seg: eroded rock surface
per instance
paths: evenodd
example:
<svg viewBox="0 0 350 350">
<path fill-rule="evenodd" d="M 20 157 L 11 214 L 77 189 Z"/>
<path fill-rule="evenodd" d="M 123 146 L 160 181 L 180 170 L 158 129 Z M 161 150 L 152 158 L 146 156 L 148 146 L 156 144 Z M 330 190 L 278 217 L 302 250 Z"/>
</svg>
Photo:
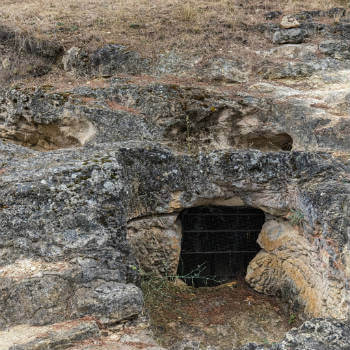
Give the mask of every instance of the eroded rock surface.
<svg viewBox="0 0 350 350">
<path fill-rule="evenodd" d="M 236 54 L 211 57 L 188 57 L 176 52 L 161 53 L 153 62 L 120 45 L 110 44 L 91 53 L 75 46 L 63 56 L 63 67 L 77 77 L 89 77 L 89 81 L 66 89 L 45 86 L 33 89 L 3 88 L 0 92 L 0 309 L 0 330 L 20 325 L 43 326 L 90 316 L 97 320 L 76 332 L 29 340 L 8 348 L 12 350 L 57 348 L 96 349 L 102 344 L 71 344 L 82 335 L 96 338 L 101 329 L 140 315 L 143 309 L 143 298 L 140 288 L 140 271 L 166 275 L 176 273 L 181 241 L 178 217 L 183 209 L 201 205 L 247 205 L 265 211 L 266 221 L 258 239 L 261 250 L 249 265 L 246 279 L 258 292 L 281 296 L 288 300 L 291 307 L 308 318 L 319 317 L 288 333 L 283 341 L 274 345 L 248 345 L 243 349 L 347 349 L 350 342 L 348 323 L 350 307 L 349 207 L 350 183 L 349 153 L 350 67 L 348 51 L 349 27 L 344 8 L 330 11 L 310 11 L 294 14 L 291 24 L 264 23 L 254 29 L 266 34 L 277 47 L 250 53 L 259 59 L 257 64 L 246 62 Z M 335 23 L 317 23 L 318 17 L 339 18 Z M 120 348 L 141 347 L 128 338 Z M 275 11 L 265 15 L 268 20 L 280 17 L 282 13 Z M 114 349 L 113 339 L 107 336 L 105 349 Z M 146 348 L 157 348 L 156 344 L 148 339 Z M 319 45 L 310 41 L 320 39 Z"/>
<path fill-rule="evenodd" d="M 136 52 L 127 50 L 127 48 L 121 45 L 110 44 L 98 49 L 91 53 L 86 52 L 83 48 L 73 47 L 66 52 L 62 59 L 62 62 L 65 70 L 71 72 L 77 76 L 92 75 L 97 76 L 108 77 L 117 73 L 122 73 L 135 74 L 144 73 L 149 71 L 150 61 L 142 57 Z"/>
<path fill-rule="evenodd" d="M 299 152 L 264 153 L 257 151 L 217 151 L 196 156 L 178 155 L 169 150 L 147 143 L 115 144 L 76 151 L 59 151 L 51 168 L 46 166 L 54 153 L 39 154 L 35 151 L 24 159 L 13 159 L 11 163 L 3 166 L 1 216 L 3 248 L 0 257 L 1 265 L 13 264 L 19 259 L 26 259 L 69 262 L 69 267 L 55 273 L 43 271 L 43 276 L 26 278 L 19 281 L 8 272 L 2 280 L 2 322 L 4 326 L 25 320 L 34 324 L 50 322 L 54 318 L 62 319 L 91 313 L 113 321 L 136 314 L 141 306 L 141 297 L 136 288 L 118 284 L 134 281 L 136 271 L 131 267 L 135 264 L 126 239 L 126 220 L 149 215 L 178 213 L 184 208 L 212 202 L 219 198 L 226 199 L 237 197 L 247 205 L 254 206 L 283 219 L 295 208 L 303 214 L 303 225 L 300 229 L 304 240 L 308 241 L 311 248 L 300 251 L 312 260 L 314 255 L 327 257 L 318 268 L 318 273 L 323 276 L 324 288 L 318 287 L 327 303 L 322 303 L 314 309 L 310 308 L 311 300 L 297 293 L 306 307 L 305 311 L 324 316 L 331 314 L 341 318 L 348 312 L 346 285 L 348 268 L 343 258 L 347 250 L 347 223 L 344 219 L 344 204 L 348 199 L 348 179 L 346 169 L 339 161 L 323 159 L 322 154 Z M 344 294 L 340 303 L 332 304 L 333 297 L 331 285 Z M 297 289 L 301 289 L 294 276 L 289 276 Z M 22 305 L 18 308 L 18 299 L 24 297 Z M 27 295 L 28 287 L 34 291 Z M 44 288 L 45 294 L 38 292 Z"/>
<path fill-rule="evenodd" d="M 278 350 L 295 350 L 299 349 L 310 350 L 326 349 L 333 350 L 345 350 L 349 348 L 349 331 L 350 333 L 349 325 L 332 320 L 314 319 L 313 320 L 307 321 L 298 329 L 294 329 L 287 333 L 285 338 L 281 343 L 270 345 L 263 345 L 249 344 L 240 349 L 243 350 L 261 350 L 265 349 Z"/>
<path fill-rule="evenodd" d="M 2 350 L 41 350 L 50 349 L 57 350 L 69 348 L 75 343 L 100 336 L 100 330 L 97 323 L 93 320 L 82 319 L 63 323 L 58 323 L 49 326 L 33 327 L 23 325 L 14 327 L 10 329 L 0 332 L 0 345 Z"/>
</svg>

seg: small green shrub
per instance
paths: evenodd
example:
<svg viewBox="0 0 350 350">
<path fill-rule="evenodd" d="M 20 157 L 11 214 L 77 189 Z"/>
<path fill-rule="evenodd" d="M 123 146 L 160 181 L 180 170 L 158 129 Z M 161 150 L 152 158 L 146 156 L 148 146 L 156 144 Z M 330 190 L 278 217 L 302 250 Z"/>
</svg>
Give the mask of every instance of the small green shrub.
<svg viewBox="0 0 350 350">
<path fill-rule="evenodd" d="M 293 312 L 292 314 L 290 314 L 288 322 L 290 325 L 294 324 L 296 321 L 296 316 Z"/>
<path fill-rule="evenodd" d="M 291 213 L 288 218 L 289 220 L 292 225 L 300 225 L 304 219 L 304 215 L 303 214 L 300 210 L 293 210 L 295 209 L 291 210 Z"/>
</svg>

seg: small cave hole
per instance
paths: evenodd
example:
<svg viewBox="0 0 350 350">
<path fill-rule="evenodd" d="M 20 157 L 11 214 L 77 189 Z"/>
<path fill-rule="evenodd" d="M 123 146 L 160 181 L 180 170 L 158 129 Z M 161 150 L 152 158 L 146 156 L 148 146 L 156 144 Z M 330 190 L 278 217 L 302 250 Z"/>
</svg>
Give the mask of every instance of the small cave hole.
<svg viewBox="0 0 350 350">
<path fill-rule="evenodd" d="M 254 257 L 260 249 L 256 241 L 265 220 L 264 212 L 258 209 L 251 207 L 202 206 L 185 209 L 180 215 L 182 230 L 182 236 L 181 251 L 177 275 L 187 284 L 195 287 L 216 286 L 237 279 L 245 275 L 248 264 Z"/>
<path fill-rule="evenodd" d="M 264 151 L 291 151 L 293 148 L 293 140 L 291 136 L 286 133 L 282 133 L 278 134 L 265 134 L 257 136 L 258 135 L 247 137 L 247 141 L 249 148 L 258 149 Z"/>
</svg>

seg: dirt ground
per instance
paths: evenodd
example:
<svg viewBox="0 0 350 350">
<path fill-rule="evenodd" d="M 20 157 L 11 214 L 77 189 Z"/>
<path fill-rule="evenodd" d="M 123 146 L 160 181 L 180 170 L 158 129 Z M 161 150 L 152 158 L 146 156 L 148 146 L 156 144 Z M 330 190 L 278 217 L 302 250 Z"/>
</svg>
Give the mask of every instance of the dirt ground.
<svg viewBox="0 0 350 350">
<path fill-rule="evenodd" d="M 300 323 L 298 315 L 288 312 L 288 306 L 282 303 L 279 299 L 262 295 L 254 292 L 243 279 L 215 287 L 209 287 L 195 288 L 187 286 L 178 286 L 171 282 L 149 281 L 143 284 L 146 300 L 146 307 L 149 313 L 153 331 L 157 339 L 163 346 L 168 347 L 184 339 L 199 342 L 203 347 L 214 346 L 223 349 L 230 349 L 251 342 L 263 344 L 269 344 L 281 340 L 287 331 Z"/>
</svg>

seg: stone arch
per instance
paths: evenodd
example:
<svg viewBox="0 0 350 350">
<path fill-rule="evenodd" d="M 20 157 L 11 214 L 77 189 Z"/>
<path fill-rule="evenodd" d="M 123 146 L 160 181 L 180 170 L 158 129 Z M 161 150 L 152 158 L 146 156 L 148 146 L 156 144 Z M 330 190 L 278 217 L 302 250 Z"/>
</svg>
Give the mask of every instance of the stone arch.
<svg viewBox="0 0 350 350">
<path fill-rule="evenodd" d="M 292 307 L 304 312 L 307 316 L 322 317 L 326 315 L 338 318 L 344 318 L 346 305 L 344 301 L 344 292 L 339 293 L 339 288 L 324 278 L 324 262 L 323 258 L 307 238 L 303 225 L 295 224 L 288 219 L 290 212 L 285 205 L 279 205 L 279 193 L 261 192 L 246 193 L 243 200 L 236 195 L 211 198 L 199 195 L 190 201 L 183 201 L 186 192 L 175 192 L 172 200 L 169 204 L 168 213 L 157 213 L 132 218 L 128 223 L 127 238 L 132 249 L 133 254 L 142 270 L 165 276 L 176 276 L 181 252 L 181 241 L 182 237 L 180 215 L 182 211 L 192 207 L 217 205 L 232 206 L 248 206 L 261 209 L 265 214 L 265 222 L 258 236 L 258 243 L 261 249 L 249 263 L 245 278 L 249 285 L 257 291 L 269 295 L 280 295 L 290 301 Z"/>
</svg>

